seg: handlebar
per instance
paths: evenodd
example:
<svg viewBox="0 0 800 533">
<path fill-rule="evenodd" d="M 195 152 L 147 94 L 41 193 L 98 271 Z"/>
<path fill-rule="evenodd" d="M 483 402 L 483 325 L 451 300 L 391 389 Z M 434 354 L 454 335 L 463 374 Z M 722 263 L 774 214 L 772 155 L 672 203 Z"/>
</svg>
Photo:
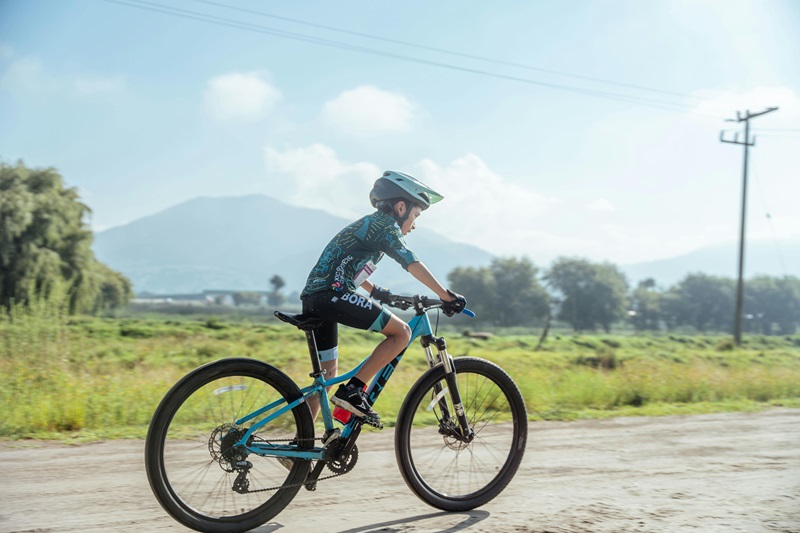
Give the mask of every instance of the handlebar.
<svg viewBox="0 0 800 533">
<path fill-rule="evenodd" d="M 440 308 L 445 302 L 441 299 L 418 295 L 409 296 L 393 295 L 392 301 L 386 303 L 386 305 L 403 310 L 407 310 L 412 308 L 419 314 L 423 313 L 431 309 Z M 465 308 L 460 312 L 470 317 L 475 317 L 475 312 Z"/>
</svg>

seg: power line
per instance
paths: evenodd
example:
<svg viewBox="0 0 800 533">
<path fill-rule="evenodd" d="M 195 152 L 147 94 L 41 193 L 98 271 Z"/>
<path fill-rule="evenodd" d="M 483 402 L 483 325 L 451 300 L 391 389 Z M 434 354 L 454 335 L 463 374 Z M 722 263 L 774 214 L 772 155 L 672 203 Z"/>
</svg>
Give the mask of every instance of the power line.
<svg viewBox="0 0 800 533">
<path fill-rule="evenodd" d="M 711 101 L 710 99 L 682 93 L 593 77 L 549 69 L 462 52 L 419 44 L 341 28 L 268 13 L 261 11 L 234 6 L 208 0 L 189 0 L 194 2 L 246 13 L 290 22 L 302 25 L 393 44 L 397 44 L 414 48 L 502 65 L 567 77 L 644 91 L 653 92 L 700 101 Z"/>
<path fill-rule="evenodd" d="M 316 37 L 221 17 L 141 0 L 102 0 L 108 3 L 117 4 L 188 19 L 196 20 L 243 30 L 271 35 L 320 45 L 402 60 L 464 72 L 559 90 L 625 102 L 649 107 L 719 119 L 720 117 L 692 111 L 692 105 L 632 95 L 627 95 L 546 82 L 525 78 L 497 73 L 404 55 Z"/>
</svg>

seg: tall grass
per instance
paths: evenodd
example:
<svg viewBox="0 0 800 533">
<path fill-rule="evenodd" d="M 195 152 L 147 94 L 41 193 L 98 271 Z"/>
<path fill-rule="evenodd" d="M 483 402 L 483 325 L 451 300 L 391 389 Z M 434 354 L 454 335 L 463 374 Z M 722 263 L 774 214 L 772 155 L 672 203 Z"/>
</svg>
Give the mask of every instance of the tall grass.
<svg viewBox="0 0 800 533">
<path fill-rule="evenodd" d="M 85 344 L 80 331 L 73 331 L 67 311 L 69 303 L 68 292 L 58 287 L 47 296 L 37 296 L 26 304 L 15 303 L 8 309 L 0 309 L 0 436 L 21 437 L 50 432 L 65 432 L 91 428 L 114 428 L 110 431 L 116 434 L 121 426 L 141 426 L 150 420 L 153 400 L 163 393 L 164 386 L 178 376 L 180 372 L 146 371 L 133 376 L 124 357 L 114 357 L 112 361 L 88 364 L 81 351 Z"/>
<path fill-rule="evenodd" d="M 16 305 L 0 314 L 0 437 L 21 438 L 37 436 L 142 437 L 156 405 L 176 380 L 199 364 L 230 356 L 253 357 L 279 367 L 302 386 L 308 383 L 309 361 L 303 334 L 287 325 L 259 324 L 203 318 L 176 320 L 159 319 L 70 317 L 66 313 L 66 294 L 56 293 L 45 299 L 35 299 L 29 306 Z M 633 337 L 560 335 L 548 340 L 543 351 L 533 352 L 538 336 L 510 335 L 481 340 L 450 335 L 447 342 L 453 356 L 479 356 L 496 362 L 516 380 L 525 398 L 531 418 L 562 419 L 619 414 L 648 414 L 752 408 L 772 403 L 800 407 L 800 337 L 746 337 L 743 348 L 732 349 L 722 337 Z M 419 347 L 410 348 L 375 407 L 391 426 L 408 389 L 427 367 Z M 367 356 L 380 339 L 378 335 L 340 328 L 340 370 L 350 369 Z"/>
</svg>

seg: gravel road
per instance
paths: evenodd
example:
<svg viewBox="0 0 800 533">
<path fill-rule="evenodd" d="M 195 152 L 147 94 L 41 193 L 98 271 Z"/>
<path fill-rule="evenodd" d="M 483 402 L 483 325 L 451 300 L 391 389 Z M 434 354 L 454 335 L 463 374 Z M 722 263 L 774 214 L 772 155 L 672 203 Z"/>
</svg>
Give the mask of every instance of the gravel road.
<svg viewBox="0 0 800 533">
<path fill-rule="evenodd" d="M 359 440 L 360 458 L 354 472 L 338 479 L 320 482 L 317 492 L 301 491 L 295 501 L 271 522 L 255 530 L 259 533 L 316 531 L 348 533 L 377 532 L 683 532 L 800 532 L 800 409 L 775 409 L 762 412 L 647 418 L 621 418 L 597 421 L 531 422 L 527 452 L 517 476 L 503 494 L 484 507 L 465 513 L 442 513 L 421 503 L 406 487 L 395 465 L 392 430 L 364 432 Z M 68 446 L 37 442 L 0 442 L 0 532 L 121 532 L 188 531 L 164 513 L 150 492 L 143 466 L 143 441 L 127 440 Z"/>
</svg>

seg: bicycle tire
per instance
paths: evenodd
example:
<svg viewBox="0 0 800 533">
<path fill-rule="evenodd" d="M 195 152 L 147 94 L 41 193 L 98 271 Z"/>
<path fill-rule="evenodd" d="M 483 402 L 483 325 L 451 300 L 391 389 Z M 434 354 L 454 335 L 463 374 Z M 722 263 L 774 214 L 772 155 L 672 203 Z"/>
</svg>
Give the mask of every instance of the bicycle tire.
<svg viewBox="0 0 800 533">
<path fill-rule="evenodd" d="M 287 506 L 297 493 L 310 468 L 310 461 L 295 460 L 289 471 L 275 459 L 251 454 L 245 458 L 253 464 L 246 478 L 252 490 L 286 486 L 273 491 L 238 493 L 232 487 L 238 472 L 232 467 L 235 461 L 232 443 L 237 440 L 236 434 L 225 439 L 235 420 L 280 397 L 291 402 L 302 396 L 300 390 L 288 376 L 276 368 L 254 359 L 232 358 L 209 363 L 189 373 L 174 385 L 158 405 L 150 424 L 145 445 L 145 466 L 150 485 L 158 501 L 171 516 L 184 525 L 197 531 L 235 533 L 249 530 L 270 520 Z M 304 402 L 258 431 L 257 439 L 285 441 L 297 437 L 298 449 L 313 449 L 314 429 L 310 411 Z M 238 429 L 240 439 L 248 427 Z"/>
<path fill-rule="evenodd" d="M 412 386 L 398 414 L 395 442 L 396 459 L 403 478 L 411 490 L 421 499 L 432 506 L 447 511 L 467 511 L 483 505 L 501 493 L 515 475 L 523 456 L 527 440 L 527 414 L 523 398 L 516 384 L 499 366 L 480 358 L 455 358 L 454 363 L 459 391 L 469 424 L 475 433 L 475 439 L 468 443 L 461 442 L 446 433 L 439 401 L 447 401 L 449 413 L 455 412 L 449 393 L 437 396 L 434 387 L 438 384 L 446 390 L 445 369 L 440 365 L 429 370 Z"/>
</svg>

